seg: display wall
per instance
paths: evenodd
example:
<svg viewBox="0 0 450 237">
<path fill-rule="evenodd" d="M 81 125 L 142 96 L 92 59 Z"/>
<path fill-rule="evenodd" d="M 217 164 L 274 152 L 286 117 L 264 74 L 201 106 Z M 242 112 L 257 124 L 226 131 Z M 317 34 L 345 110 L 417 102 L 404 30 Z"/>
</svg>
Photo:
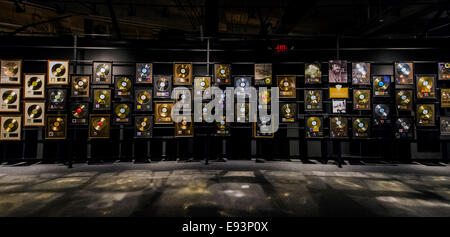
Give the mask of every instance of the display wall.
<svg viewBox="0 0 450 237">
<path fill-rule="evenodd" d="M 39 160 L 46 162 L 56 162 L 68 160 L 81 161 L 148 160 L 195 160 L 223 158 L 238 159 L 264 158 L 268 160 L 280 160 L 318 158 L 322 160 L 331 159 L 409 161 L 413 159 L 447 160 L 447 146 L 446 135 L 441 132 L 440 119 L 447 116 L 448 109 L 441 106 L 441 89 L 450 88 L 448 81 L 438 79 L 438 62 L 449 62 L 449 49 L 444 40 L 383 40 L 327 39 L 302 40 L 296 39 L 245 39 L 231 38 L 189 39 L 117 42 L 93 38 L 62 37 L 58 38 L 5 38 L 1 40 L 0 56 L 1 60 L 22 59 L 22 75 L 48 73 L 48 60 L 69 60 L 69 83 L 65 85 L 49 85 L 46 77 L 46 95 L 44 99 L 20 99 L 21 109 L 17 114 L 23 114 L 25 107 L 24 101 L 45 102 L 46 114 L 50 116 L 67 115 L 67 130 L 62 139 L 50 139 L 45 126 L 28 127 L 22 126 L 21 141 L 2 141 L 2 161 Z M 174 62 L 192 63 L 192 77 L 209 76 L 215 80 L 215 65 L 231 64 L 231 77 L 249 78 L 254 85 L 255 64 L 267 63 L 272 64 L 272 86 L 277 86 L 277 76 L 284 75 L 291 76 L 295 82 L 294 98 L 280 98 L 280 105 L 287 103 L 295 106 L 295 121 L 283 123 L 271 139 L 255 137 L 252 123 L 231 123 L 229 134 L 218 134 L 216 123 L 195 123 L 192 137 L 175 137 L 175 123 L 152 124 L 151 137 L 136 138 L 135 119 L 140 116 L 155 116 L 157 101 L 168 102 L 169 98 L 156 98 L 153 91 L 149 93 L 153 96 L 150 111 L 137 109 L 133 97 L 141 90 L 155 89 L 154 84 L 135 84 L 137 63 L 152 63 L 153 81 L 160 76 L 174 76 Z M 115 83 L 104 85 L 94 83 L 96 62 L 110 63 L 111 82 L 127 76 L 132 82 L 130 100 L 123 99 L 116 95 L 118 89 Z M 73 105 L 81 103 L 87 105 L 89 115 L 103 115 L 93 123 L 103 125 L 102 118 L 109 117 L 109 134 L 94 134 L 89 131 L 90 121 L 74 125 L 71 115 Z M 99 109 L 94 101 L 95 94 L 104 89 L 111 90 L 111 108 L 118 104 L 127 104 L 130 108 L 129 121 L 114 123 L 114 108 Z M 333 98 L 330 98 L 329 89 L 338 85 L 349 89 L 344 113 L 333 113 Z M 413 71 L 412 85 L 399 85 L 395 83 L 395 62 L 411 62 Z M 352 69 L 357 62 L 370 63 L 370 85 L 356 85 L 352 80 Z M 417 82 L 420 76 L 435 75 L 435 96 L 418 97 Z M 89 76 L 89 95 L 84 97 L 74 97 L 70 79 L 75 75 Z M 48 104 L 49 97 L 53 89 L 67 89 L 67 104 L 62 108 L 52 110 Z M 341 117 L 349 123 L 348 135 L 344 137 L 331 137 L 330 121 L 334 117 Z M 417 107 L 422 105 L 434 106 L 433 124 L 422 126 L 417 119 Z M 333 60 L 346 70 L 347 82 L 330 83 L 329 70 Z M 321 70 L 320 83 L 305 83 L 305 65 L 315 63 Z M 412 94 L 410 110 L 399 111 L 396 96 L 398 90 L 410 90 Z M 399 118 L 411 118 L 412 136 L 399 136 L 395 121 Z M 367 108 L 355 109 L 354 95 L 359 89 L 371 97 Z M 352 126 L 355 119 L 368 119 L 368 134 L 355 136 Z M 308 108 L 310 94 L 320 90 L 322 100 L 320 108 Z M 388 118 L 377 118 L 374 112 L 378 104 L 387 106 L 390 112 Z M 378 91 L 372 82 L 384 80 L 382 76 L 389 76 L 387 91 Z M 318 120 L 321 125 L 317 131 L 308 129 L 308 121 Z M 277 44 L 287 45 L 287 52 L 279 52 L 275 49 Z M 18 86 L 2 84 L 2 88 L 23 88 Z M 12 113 L 1 113 L 6 117 Z"/>
</svg>

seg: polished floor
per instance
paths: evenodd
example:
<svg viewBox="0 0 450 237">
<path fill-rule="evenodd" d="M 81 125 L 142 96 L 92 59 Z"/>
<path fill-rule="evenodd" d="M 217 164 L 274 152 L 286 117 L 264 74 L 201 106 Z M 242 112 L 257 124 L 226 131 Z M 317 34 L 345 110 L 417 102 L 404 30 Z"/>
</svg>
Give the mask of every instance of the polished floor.
<svg viewBox="0 0 450 237">
<path fill-rule="evenodd" d="M 366 216 L 450 216 L 450 166 L 445 164 L 434 166 L 419 164 L 386 164 L 344 165 L 342 169 L 332 164 L 306 164 L 299 162 L 275 162 L 257 163 L 250 161 L 229 161 L 224 163 L 212 163 L 205 165 L 199 162 L 163 162 L 147 164 L 117 163 L 97 165 L 75 164 L 71 170 L 62 165 L 35 164 L 31 165 L 8 165 L 4 164 L 0 166 L 0 216 L 194 216 Z"/>
</svg>

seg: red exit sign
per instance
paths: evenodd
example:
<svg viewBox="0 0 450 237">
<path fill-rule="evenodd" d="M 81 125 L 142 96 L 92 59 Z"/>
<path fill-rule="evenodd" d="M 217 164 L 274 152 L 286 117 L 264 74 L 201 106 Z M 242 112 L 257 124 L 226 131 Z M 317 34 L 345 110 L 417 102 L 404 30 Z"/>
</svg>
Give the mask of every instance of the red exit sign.
<svg viewBox="0 0 450 237">
<path fill-rule="evenodd" d="M 289 51 L 289 48 L 287 44 L 281 43 L 277 43 L 279 44 L 275 44 L 273 47 L 274 51 L 277 53 L 285 53 Z"/>
</svg>

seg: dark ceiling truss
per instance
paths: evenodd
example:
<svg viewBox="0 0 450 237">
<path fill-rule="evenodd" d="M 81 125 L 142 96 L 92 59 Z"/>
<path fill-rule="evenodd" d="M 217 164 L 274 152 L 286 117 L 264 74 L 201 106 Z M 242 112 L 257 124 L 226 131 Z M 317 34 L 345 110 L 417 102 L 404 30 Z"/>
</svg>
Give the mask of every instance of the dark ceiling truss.
<svg viewBox="0 0 450 237">
<path fill-rule="evenodd" d="M 31 27 L 34 27 L 39 25 L 46 24 L 63 20 L 67 18 L 69 18 L 73 16 L 71 15 L 68 15 L 60 17 L 50 19 L 43 21 L 36 22 L 31 24 L 25 25 L 17 29 L 9 34 L 11 36 L 13 36 Z"/>
</svg>

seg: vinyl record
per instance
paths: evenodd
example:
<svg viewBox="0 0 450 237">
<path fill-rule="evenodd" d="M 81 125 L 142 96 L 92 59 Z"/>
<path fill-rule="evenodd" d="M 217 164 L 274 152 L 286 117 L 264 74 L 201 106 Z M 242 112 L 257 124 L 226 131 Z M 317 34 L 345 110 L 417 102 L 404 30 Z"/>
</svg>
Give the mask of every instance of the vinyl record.
<svg viewBox="0 0 450 237">
<path fill-rule="evenodd" d="M 383 77 L 377 77 L 374 81 L 374 83 L 373 81 L 376 90 L 380 91 L 384 91 L 388 89 L 388 83 L 384 81 Z"/>
<path fill-rule="evenodd" d="M 140 91 L 136 97 L 137 102 L 140 104 L 147 104 L 150 100 L 151 99 L 150 94 L 146 91 Z"/>
<path fill-rule="evenodd" d="M 308 64 L 306 68 L 305 69 L 305 75 L 307 75 L 307 77 L 315 79 L 316 78 L 321 78 L 322 74 L 319 65 L 313 64 Z"/>
<path fill-rule="evenodd" d="M 11 119 L 8 119 L 4 122 L 3 127 L 5 130 L 5 131 L 9 133 L 14 132 L 17 130 L 19 125 L 16 119 L 15 119 L 9 118 Z"/>
<path fill-rule="evenodd" d="M 432 107 L 431 107 L 427 105 L 421 105 L 420 107 L 419 105 L 418 112 L 417 110 L 419 118 L 425 120 L 431 119 L 433 115 L 433 111 Z"/>
<path fill-rule="evenodd" d="M 171 109 L 169 105 L 170 104 L 161 104 L 158 111 L 160 116 L 163 117 L 167 117 L 171 116 Z"/>
<path fill-rule="evenodd" d="M 433 85 L 433 81 L 432 77 L 421 77 L 418 81 L 418 85 L 422 91 L 423 90 L 428 91 L 432 89 Z"/>
<path fill-rule="evenodd" d="M 225 78 L 229 77 L 230 73 L 229 67 L 228 67 L 224 65 L 219 65 L 216 71 L 216 75 L 221 78 Z"/>
<path fill-rule="evenodd" d="M 117 117 L 121 118 L 125 118 L 129 115 L 130 111 L 130 107 L 126 104 L 118 104 L 115 108 L 115 113 Z"/>
<path fill-rule="evenodd" d="M 110 71 L 110 67 L 109 64 L 98 64 L 96 68 L 96 75 L 102 78 L 103 78 L 109 75 Z"/>
<path fill-rule="evenodd" d="M 105 90 L 101 90 L 103 91 L 99 91 L 96 95 L 96 98 L 95 98 L 98 104 L 106 104 L 109 100 L 109 91 Z"/>
<path fill-rule="evenodd" d="M 396 72 L 400 75 L 402 75 L 407 76 L 411 74 L 412 70 L 409 64 L 405 63 L 398 63 L 396 67 Z"/>
<path fill-rule="evenodd" d="M 402 90 L 397 93 L 398 98 L 400 98 L 400 104 L 403 105 L 408 105 L 411 101 L 411 97 L 410 95 L 407 91 L 403 90 Z"/>
<path fill-rule="evenodd" d="M 84 77 L 76 77 L 74 83 L 75 83 L 74 88 L 74 89 L 78 91 L 85 90 L 87 88 L 88 84 L 88 79 Z"/>
<path fill-rule="evenodd" d="M 103 117 L 97 117 L 92 119 L 93 125 L 94 127 L 93 128 L 98 131 L 104 130 L 107 126 L 107 119 Z"/>
<path fill-rule="evenodd" d="M 54 76 L 59 77 L 64 76 L 64 75 L 66 71 L 66 69 L 63 64 L 57 63 L 58 64 L 54 64 L 51 69 L 51 72 Z"/>
<path fill-rule="evenodd" d="M 306 99 L 307 99 L 306 103 L 309 104 L 310 104 L 314 105 L 319 103 L 321 98 L 320 95 L 321 94 L 317 91 L 310 90 L 305 93 L 307 93 L 307 97 Z"/>
<path fill-rule="evenodd" d="M 250 82 L 248 78 L 244 78 L 240 77 L 241 78 L 236 78 L 235 83 L 235 87 L 238 88 L 246 88 L 250 87 Z"/>
<path fill-rule="evenodd" d="M 161 77 L 157 79 L 156 85 L 156 89 L 159 91 L 166 91 L 169 87 L 169 82 L 167 78 L 166 78 Z"/>
<path fill-rule="evenodd" d="M 370 96 L 368 92 L 366 91 L 357 90 L 355 94 L 357 103 L 361 104 L 365 104 L 368 103 L 369 99 L 369 95 Z"/>
<path fill-rule="evenodd" d="M 16 102 L 17 100 L 17 95 L 15 91 L 11 90 L 8 90 L 3 93 L 2 98 L 4 102 L 4 103 L 8 104 L 12 104 Z"/>
<path fill-rule="evenodd" d="M 331 124 L 333 124 L 334 125 L 336 129 L 344 129 L 345 127 L 345 122 L 341 120 L 343 119 L 339 117 L 335 117 L 331 119 Z"/>
<path fill-rule="evenodd" d="M 367 78 L 368 72 L 369 74 L 369 69 L 366 63 L 357 63 L 354 65 L 355 73 L 356 71 L 355 75 L 354 75 L 356 79 L 360 79 Z"/>
<path fill-rule="evenodd" d="M 282 91 L 286 91 L 290 90 L 291 84 L 289 80 L 290 79 L 284 78 L 280 80 L 279 85 L 278 85 L 280 90 Z"/>
<path fill-rule="evenodd" d="M 34 118 L 32 119 L 39 118 L 41 116 L 43 111 L 42 110 L 41 106 L 35 104 L 30 106 L 29 106 L 27 110 L 27 114 L 29 118 Z"/>
<path fill-rule="evenodd" d="M 387 118 L 389 116 L 390 110 L 388 106 L 384 104 L 380 104 L 376 105 L 374 110 L 375 115 L 379 118 Z"/>
<path fill-rule="evenodd" d="M 61 117 L 57 117 L 53 123 L 51 125 L 51 130 L 55 132 L 58 132 L 63 130 L 64 128 L 64 121 Z"/>
<path fill-rule="evenodd" d="M 398 118 L 396 122 L 396 126 L 397 128 L 401 128 L 403 131 L 404 132 L 409 132 L 412 127 L 411 121 L 409 120 L 404 119 L 400 118 Z"/>
<path fill-rule="evenodd" d="M 189 76 L 190 70 L 190 65 L 188 64 L 180 64 L 178 65 L 177 65 L 176 69 L 176 73 L 177 77 L 179 77 L 184 78 Z"/>
<path fill-rule="evenodd" d="M 136 123 L 136 127 L 141 131 L 145 131 L 149 130 L 151 125 L 151 121 L 146 117 L 143 117 L 139 119 Z"/>
<path fill-rule="evenodd" d="M 142 78 L 143 77 L 149 77 L 151 75 L 152 71 L 151 65 L 149 64 L 141 64 L 138 69 L 139 76 Z"/>
<path fill-rule="evenodd" d="M 293 104 L 284 104 L 281 109 L 282 116 L 285 118 L 291 118 L 293 117 L 295 112 L 295 108 Z"/>
<path fill-rule="evenodd" d="M 358 119 L 354 120 L 354 128 L 358 133 L 362 133 L 367 132 L 369 126 L 367 122 L 367 121 L 361 119 Z"/>
<path fill-rule="evenodd" d="M 122 91 L 126 91 L 130 90 L 132 84 L 130 79 L 126 77 L 122 77 L 118 80 L 117 80 L 116 84 L 118 89 Z"/>
<path fill-rule="evenodd" d="M 4 74 L 9 77 L 15 77 L 19 70 L 19 66 L 15 63 L 7 63 L 4 68 Z"/>
<path fill-rule="evenodd" d="M 36 77 L 32 77 L 28 80 L 27 85 L 27 87 L 33 90 L 39 90 L 42 86 L 42 80 L 40 78 Z"/>
<path fill-rule="evenodd" d="M 315 131 L 319 131 L 321 126 L 321 122 L 320 118 L 316 117 L 311 117 L 309 118 L 308 118 L 307 122 L 307 126 L 309 130 Z"/>
<path fill-rule="evenodd" d="M 54 104 L 59 104 L 63 103 L 64 99 L 65 99 L 64 96 L 65 96 L 63 91 L 61 90 L 53 90 L 50 94 L 50 101 Z"/>
<path fill-rule="evenodd" d="M 210 80 L 205 79 L 207 78 L 202 78 L 199 84 L 201 86 L 202 90 L 204 90 L 209 87 L 210 87 Z"/>
<path fill-rule="evenodd" d="M 73 117 L 78 118 L 83 118 L 85 117 L 87 113 L 87 109 L 85 105 L 83 104 L 77 104 L 71 112 L 72 112 Z"/>
</svg>

